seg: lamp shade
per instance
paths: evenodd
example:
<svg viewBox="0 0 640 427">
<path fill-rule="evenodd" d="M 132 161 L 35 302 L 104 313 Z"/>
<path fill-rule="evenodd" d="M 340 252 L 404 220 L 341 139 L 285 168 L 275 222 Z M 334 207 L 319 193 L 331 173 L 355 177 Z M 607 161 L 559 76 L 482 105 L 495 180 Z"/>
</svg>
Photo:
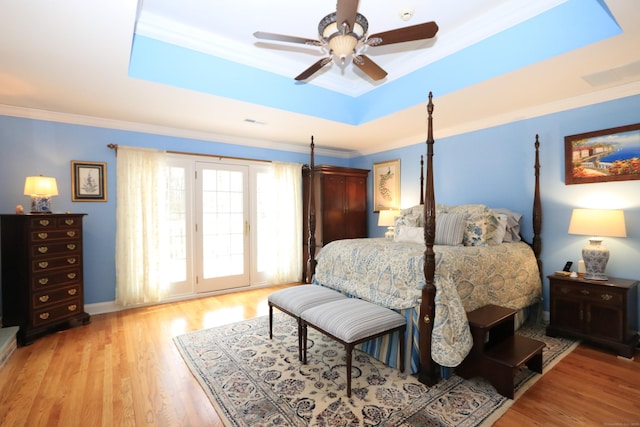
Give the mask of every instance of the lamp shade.
<svg viewBox="0 0 640 427">
<path fill-rule="evenodd" d="M 57 186 L 56 179 L 52 177 L 45 177 L 41 175 L 39 176 L 30 176 L 26 178 L 25 182 L 24 191 L 24 195 L 30 196 L 34 195 L 43 196 L 58 196 L 58 190 Z"/>
<path fill-rule="evenodd" d="M 593 236 L 616 237 L 626 237 L 626 230 L 623 210 L 589 209 L 574 209 L 571 218 L 568 233 L 575 234 Z"/>
<path fill-rule="evenodd" d="M 390 210 L 381 210 L 379 214 L 378 222 L 378 226 L 394 226 L 395 222 L 395 218 L 400 215 L 400 212 L 397 210 L 388 209 Z"/>
<path fill-rule="evenodd" d="M 58 194 L 56 179 L 52 177 L 45 177 L 41 175 L 39 176 L 30 176 L 26 178 L 23 194 L 31 197 L 31 213 L 51 213 L 51 196 L 57 196 Z"/>
</svg>

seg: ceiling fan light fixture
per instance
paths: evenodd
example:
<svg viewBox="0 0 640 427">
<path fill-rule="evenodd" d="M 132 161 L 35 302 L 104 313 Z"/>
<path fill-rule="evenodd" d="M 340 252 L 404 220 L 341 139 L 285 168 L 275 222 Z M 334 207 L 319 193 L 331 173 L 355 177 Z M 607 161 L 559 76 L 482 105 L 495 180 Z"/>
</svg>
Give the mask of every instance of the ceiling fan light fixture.
<svg viewBox="0 0 640 427">
<path fill-rule="evenodd" d="M 343 63 L 345 62 L 347 56 L 351 55 L 355 50 L 358 40 L 351 33 L 344 35 L 336 34 L 329 38 L 328 44 L 333 54 L 340 58 Z"/>
<path fill-rule="evenodd" d="M 337 22 L 337 14 L 335 12 L 326 16 L 319 22 L 318 29 L 319 35 L 328 44 L 332 54 L 339 58 L 344 64 L 347 57 L 355 52 L 358 43 L 365 35 L 368 29 L 368 21 L 364 16 L 358 13 L 354 22 L 353 29 L 346 27 L 339 28 Z"/>
</svg>

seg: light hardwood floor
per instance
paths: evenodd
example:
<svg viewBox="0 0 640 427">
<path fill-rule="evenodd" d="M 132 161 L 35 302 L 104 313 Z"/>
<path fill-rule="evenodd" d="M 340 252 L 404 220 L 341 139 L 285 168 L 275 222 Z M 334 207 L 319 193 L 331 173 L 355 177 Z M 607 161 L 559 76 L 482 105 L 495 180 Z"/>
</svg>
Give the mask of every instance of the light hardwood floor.
<svg viewBox="0 0 640 427">
<path fill-rule="evenodd" d="M 91 324 L 44 337 L 35 341 L 32 345 L 18 349 L 0 372 L 0 426 L 223 426 L 205 394 L 187 368 L 172 341 L 172 337 L 180 334 L 267 314 L 267 295 L 281 287 L 272 287 L 93 316 Z M 633 362 L 620 359 L 606 351 L 580 346 L 545 375 L 517 401 L 495 426 L 572 426 L 576 425 L 611 426 L 640 426 L 640 363 L 638 354 Z"/>
</svg>

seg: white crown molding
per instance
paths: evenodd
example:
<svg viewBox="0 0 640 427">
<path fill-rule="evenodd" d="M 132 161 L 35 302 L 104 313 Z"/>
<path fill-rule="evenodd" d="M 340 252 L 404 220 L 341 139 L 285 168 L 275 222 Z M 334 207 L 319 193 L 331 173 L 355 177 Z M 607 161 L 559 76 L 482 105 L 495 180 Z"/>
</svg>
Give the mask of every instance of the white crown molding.
<svg viewBox="0 0 640 427">
<path fill-rule="evenodd" d="M 232 136 L 131 122 L 99 118 L 95 117 L 19 107 L 0 104 L 0 115 L 55 122 L 169 136 L 213 142 L 307 154 L 309 146 Z M 435 137 L 440 138 L 452 136 L 555 113 L 640 94 L 640 80 L 583 95 L 519 110 L 448 128 L 439 128 L 435 130 Z M 425 139 L 422 133 L 414 136 L 397 140 L 391 143 L 362 150 L 345 151 L 316 147 L 315 151 L 317 155 L 347 159 L 410 146 Z"/>
<path fill-rule="evenodd" d="M 27 108 L 0 104 L 0 115 L 46 121 L 136 132 L 205 141 L 266 149 L 308 154 L 309 150 L 307 145 L 292 144 L 283 142 L 243 137 L 169 127 L 117 120 L 74 114 Z M 340 158 L 350 158 L 354 157 L 355 152 L 348 150 L 340 150 L 316 147 L 315 152 L 319 155 Z"/>
</svg>

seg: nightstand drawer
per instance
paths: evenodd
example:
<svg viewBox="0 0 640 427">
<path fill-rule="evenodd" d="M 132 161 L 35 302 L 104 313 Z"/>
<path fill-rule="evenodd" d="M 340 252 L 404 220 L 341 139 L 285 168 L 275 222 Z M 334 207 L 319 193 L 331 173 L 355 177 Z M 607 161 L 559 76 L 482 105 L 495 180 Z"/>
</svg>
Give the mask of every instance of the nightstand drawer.
<svg viewBox="0 0 640 427">
<path fill-rule="evenodd" d="M 609 303 L 613 305 L 618 305 L 622 303 L 624 298 L 624 294 L 614 289 L 600 288 L 592 287 L 588 285 L 580 285 L 564 284 L 555 285 L 552 289 L 552 293 L 559 296 L 568 297 L 574 297 L 589 301 L 596 301 L 600 303 Z"/>
</svg>

